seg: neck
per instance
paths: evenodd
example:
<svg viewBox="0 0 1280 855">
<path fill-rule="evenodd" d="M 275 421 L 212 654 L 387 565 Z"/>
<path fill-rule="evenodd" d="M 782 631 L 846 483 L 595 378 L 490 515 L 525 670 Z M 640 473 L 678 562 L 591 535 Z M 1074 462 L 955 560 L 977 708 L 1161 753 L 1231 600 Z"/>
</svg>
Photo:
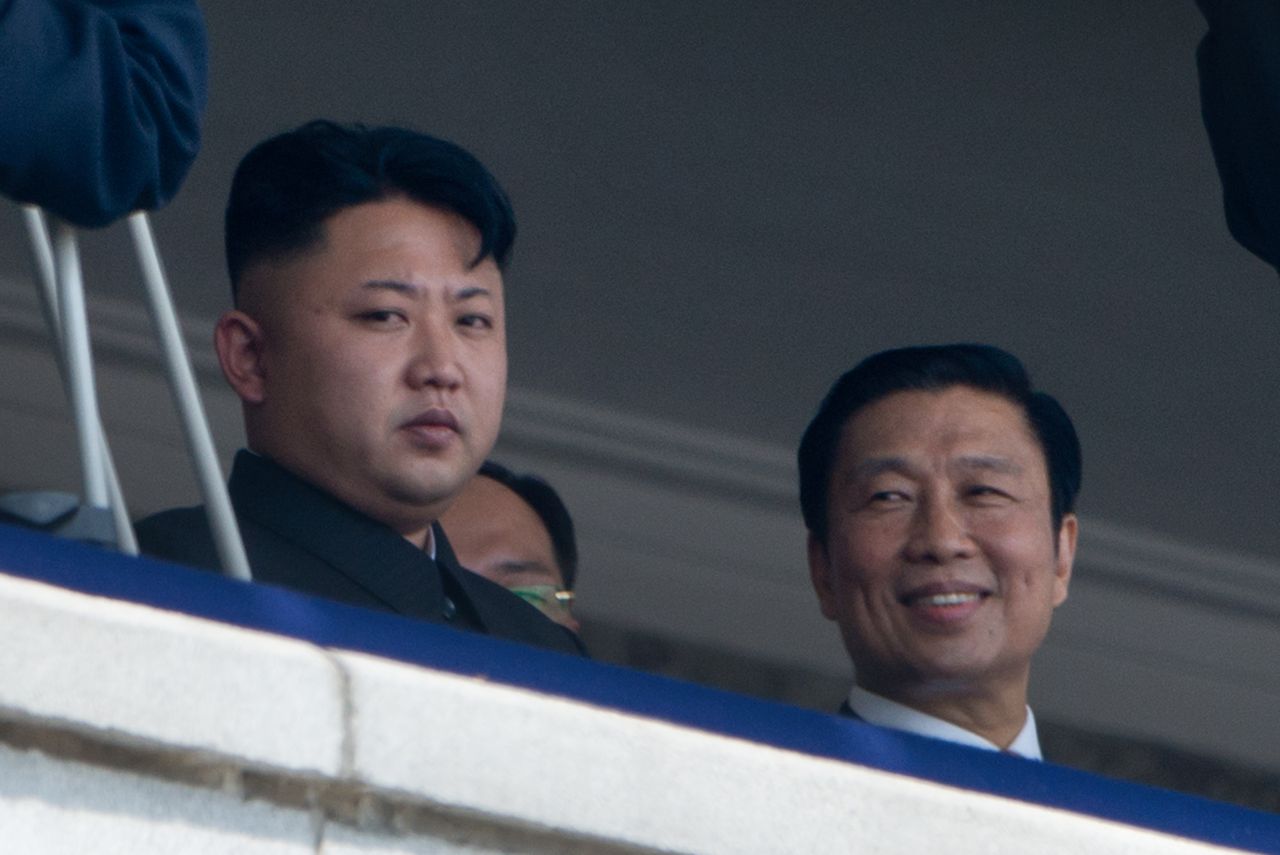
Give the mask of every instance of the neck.
<svg viewBox="0 0 1280 855">
<path fill-rule="evenodd" d="M 1010 747 L 1026 723 L 1027 698 L 1026 682 L 1011 686 L 940 685 L 936 682 L 918 686 L 888 685 L 859 677 L 858 685 L 866 690 L 979 735 L 1002 749 Z"/>
</svg>

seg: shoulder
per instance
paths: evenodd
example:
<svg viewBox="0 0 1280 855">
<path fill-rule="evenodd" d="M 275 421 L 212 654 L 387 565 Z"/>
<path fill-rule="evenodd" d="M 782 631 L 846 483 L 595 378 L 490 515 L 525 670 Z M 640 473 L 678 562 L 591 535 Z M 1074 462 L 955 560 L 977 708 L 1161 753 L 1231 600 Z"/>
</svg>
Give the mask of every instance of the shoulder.
<svg viewBox="0 0 1280 855">
<path fill-rule="evenodd" d="M 154 514 L 139 521 L 135 526 L 140 548 L 143 554 L 153 558 L 213 569 L 219 564 L 204 509 L 198 506 L 172 509 Z"/>
</svg>

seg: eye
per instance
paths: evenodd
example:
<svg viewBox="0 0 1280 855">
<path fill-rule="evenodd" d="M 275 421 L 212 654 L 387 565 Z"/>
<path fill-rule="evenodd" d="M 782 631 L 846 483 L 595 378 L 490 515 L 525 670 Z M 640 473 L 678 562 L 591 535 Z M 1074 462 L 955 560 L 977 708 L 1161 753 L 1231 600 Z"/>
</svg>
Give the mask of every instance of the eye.
<svg viewBox="0 0 1280 855">
<path fill-rule="evenodd" d="M 965 496 L 980 503 L 993 503 L 1007 500 L 1011 498 L 1010 494 L 1001 488 L 987 484 L 976 484 L 966 488 L 964 492 Z"/>
<path fill-rule="evenodd" d="M 407 317 L 403 312 L 397 309 L 376 309 L 362 312 L 357 315 L 357 319 L 374 326 L 387 326 L 402 323 L 407 323 Z"/>
<path fill-rule="evenodd" d="M 459 316 L 458 320 L 459 326 L 477 331 L 484 330 L 490 330 L 494 328 L 494 321 L 490 316 L 478 313 L 470 313 Z"/>
<path fill-rule="evenodd" d="M 910 500 L 910 496 L 902 490 L 891 489 L 877 491 L 871 494 L 868 498 L 868 503 L 874 506 L 889 506 L 904 503 Z"/>
</svg>

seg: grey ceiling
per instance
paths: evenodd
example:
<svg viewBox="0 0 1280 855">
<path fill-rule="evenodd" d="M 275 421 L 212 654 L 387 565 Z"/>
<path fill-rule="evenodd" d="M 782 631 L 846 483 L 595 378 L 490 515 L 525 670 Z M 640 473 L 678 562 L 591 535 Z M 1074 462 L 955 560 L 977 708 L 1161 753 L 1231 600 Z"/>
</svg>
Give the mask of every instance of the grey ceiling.
<svg viewBox="0 0 1280 855">
<path fill-rule="evenodd" d="M 1217 181 L 1199 116 L 1193 51 L 1203 26 L 1192 0 L 812 3 L 674 2 L 226 2 L 204 2 L 210 30 L 213 78 L 204 149 L 179 199 L 156 219 L 179 305 L 187 313 L 210 316 L 225 308 L 219 221 L 231 170 L 250 144 L 315 116 L 403 123 L 455 139 L 485 158 L 514 196 L 522 230 L 509 280 L 513 385 L 791 447 L 830 379 L 871 350 L 904 343 L 964 339 L 990 340 L 1016 351 L 1077 418 L 1086 452 L 1085 513 L 1192 541 L 1280 558 L 1280 527 L 1271 523 L 1280 467 L 1270 434 L 1280 419 L 1280 356 L 1273 352 L 1280 297 L 1276 274 L 1232 243 L 1223 225 Z M 113 294 L 134 293 L 122 232 L 113 228 L 88 240 L 87 264 L 94 287 Z M 0 272 L 26 272 L 16 215 L 0 224 Z"/>
</svg>

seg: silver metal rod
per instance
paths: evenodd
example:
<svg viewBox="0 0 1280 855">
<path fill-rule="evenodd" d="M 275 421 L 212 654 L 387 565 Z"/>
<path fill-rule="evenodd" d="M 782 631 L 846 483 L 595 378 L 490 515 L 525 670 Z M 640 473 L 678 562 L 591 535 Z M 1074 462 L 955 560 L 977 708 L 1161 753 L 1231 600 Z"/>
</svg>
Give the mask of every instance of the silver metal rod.
<svg viewBox="0 0 1280 855">
<path fill-rule="evenodd" d="M 43 212 L 35 206 L 22 205 L 22 213 L 27 228 L 34 266 L 36 270 L 43 314 L 54 343 L 55 362 L 70 400 L 70 394 L 63 333 L 59 309 L 54 254 Z M 137 555 L 139 551 L 136 536 L 133 530 L 117 472 L 103 425 L 99 419 L 96 425 L 110 506 L 119 549 L 126 554 Z"/>
<path fill-rule="evenodd" d="M 118 548 L 123 553 L 136 556 L 140 551 L 135 532 L 130 520 L 118 475 L 107 441 L 105 433 L 99 423 L 99 436 L 102 452 L 109 498 Z"/>
<path fill-rule="evenodd" d="M 170 383 L 203 496 L 216 548 L 226 574 L 244 580 L 251 579 L 250 568 L 240 535 L 174 310 L 148 219 L 143 211 L 128 216 L 128 225 L 132 235 L 148 296 L 148 302 L 164 356 Z"/>
<path fill-rule="evenodd" d="M 40 208 L 30 205 L 22 205 L 22 212 L 29 238 L 33 264 L 36 270 L 42 309 L 47 326 L 55 339 L 59 371 L 63 373 L 63 379 L 65 384 L 65 368 L 63 364 L 62 335 L 57 299 L 56 280 L 53 251 L 44 217 Z"/>
<path fill-rule="evenodd" d="M 58 222 L 54 232 L 54 253 L 60 326 L 63 332 L 64 355 L 71 403 L 81 461 L 84 501 L 87 506 L 105 508 L 109 503 L 103 462 L 96 397 L 81 271 L 75 231 L 69 224 Z"/>
</svg>

